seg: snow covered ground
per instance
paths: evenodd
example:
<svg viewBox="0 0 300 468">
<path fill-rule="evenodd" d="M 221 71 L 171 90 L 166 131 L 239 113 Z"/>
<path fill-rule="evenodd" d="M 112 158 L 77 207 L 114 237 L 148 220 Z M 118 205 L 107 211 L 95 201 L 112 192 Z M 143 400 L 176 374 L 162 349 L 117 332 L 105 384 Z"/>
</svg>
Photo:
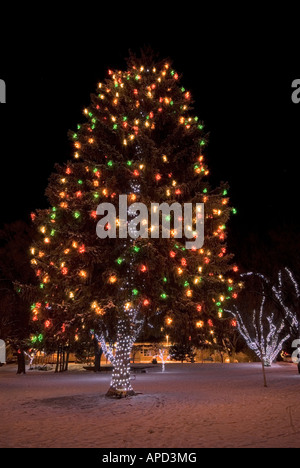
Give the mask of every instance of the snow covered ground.
<svg viewBox="0 0 300 468">
<path fill-rule="evenodd" d="M 260 364 L 178 364 L 168 363 L 164 374 L 160 372 L 161 366 L 149 369 L 147 373 L 137 373 L 133 383 L 137 396 L 121 400 L 109 400 L 104 396 L 109 386 L 110 373 L 95 374 L 76 368 L 65 374 L 55 374 L 50 371 L 45 372 L 31 371 L 26 375 L 16 376 L 14 366 L 0 367 L 0 447 L 39 447 L 78 448 L 82 447 L 105 448 L 151 448 L 252 447 L 300 447 L 300 407 L 299 400 L 300 378 L 295 365 L 288 363 L 281 363 L 266 369 L 268 386 L 264 388 Z"/>
</svg>

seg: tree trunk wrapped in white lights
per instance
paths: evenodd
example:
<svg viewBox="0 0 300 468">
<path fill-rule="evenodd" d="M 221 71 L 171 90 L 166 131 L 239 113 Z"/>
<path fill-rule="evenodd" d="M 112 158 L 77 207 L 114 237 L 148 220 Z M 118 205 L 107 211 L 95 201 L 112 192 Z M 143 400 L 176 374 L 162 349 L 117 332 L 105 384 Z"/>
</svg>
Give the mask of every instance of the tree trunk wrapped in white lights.
<svg viewBox="0 0 300 468">
<path fill-rule="evenodd" d="M 300 296 L 300 289 L 294 275 L 286 266 L 283 270 L 279 270 L 278 275 L 278 284 L 271 284 L 271 281 L 267 277 L 260 273 L 251 272 L 240 275 L 243 277 L 257 277 L 264 283 L 264 287 L 270 291 L 267 294 L 272 300 L 275 303 L 281 308 L 283 317 L 290 328 L 293 334 L 297 335 L 300 331 L 300 326 L 299 317 L 297 314 L 298 307 L 293 304 L 293 297 L 298 303 Z"/>
<path fill-rule="evenodd" d="M 264 313 L 265 297 L 262 298 L 260 309 L 258 312 L 254 309 L 251 315 L 251 320 L 249 320 L 250 313 L 247 317 L 240 312 L 235 305 L 233 311 L 228 311 L 236 318 L 239 331 L 249 347 L 263 362 L 265 366 L 270 366 L 276 359 L 281 349 L 283 344 L 290 336 L 288 333 L 284 333 L 285 321 L 283 320 L 279 323 L 274 323 L 274 313 L 268 314 Z"/>
<path fill-rule="evenodd" d="M 117 398 L 121 398 L 135 394 L 131 385 L 130 378 L 130 361 L 132 348 L 140 332 L 143 325 L 143 320 L 138 317 L 140 311 L 128 307 L 130 303 L 126 303 L 124 307 L 124 312 L 120 315 L 117 326 L 117 340 L 114 347 L 116 353 L 114 353 L 112 348 L 106 341 L 103 333 L 99 336 L 97 338 L 101 344 L 102 350 L 106 357 L 111 363 L 113 367 L 110 387 L 106 395 L 108 397 Z"/>
<path fill-rule="evenodd" d="M 260 273 L 251 272 L 240 275 L 252 281 L 259 281 L 259 288 L 255 288 L 251 291 L 248 284 L 248 296 L 244 297 L 243 303 L 249 304 L 254 303 L 257 298 L 261 300 L 258 312 L 255 307 L 251 307 L 253 311 L 251 315 L 247 309 L 243 307 L 241 302 L 239 307 L 235 305 L 231 311 L 227 311 L 236 317 L 238 328 L 241 334 L 249 346 L 266 365 L 270 365 L 276 358 L 284 342 L 292 335 L 297 335 L 299 332 L 299 322 L 296 303 L 300 297 L 300 289 L 292 272 L 287 267 L 278 272 L 278 280 L 277 284 L 272 284 L 270 280 Z M 268 311 L 266 311 L 266 301 L 268 301 Z"/>
<path fill-rule="evenodd" d="M 118 340 L 116 346 L 116 351 L 113 362 L 113 367 L 111 383 L 110 387 L 106 396 L 120 398 L 127 396 L 134 395 L 134 392 L 130 382 L 130 357 L 131 351 L 133 344 L 127 332 L 125 323 L 120 322 L 118 325 Z"/>
</svg>

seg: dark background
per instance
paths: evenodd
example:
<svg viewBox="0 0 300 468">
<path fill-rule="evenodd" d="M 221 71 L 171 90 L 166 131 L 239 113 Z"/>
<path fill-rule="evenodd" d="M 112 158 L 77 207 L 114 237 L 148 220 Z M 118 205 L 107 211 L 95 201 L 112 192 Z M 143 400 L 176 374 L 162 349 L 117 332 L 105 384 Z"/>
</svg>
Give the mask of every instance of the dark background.
<svg viewBox="0 0 300 468">
<path fill-rule="evenodd" d="M 96 90 L 97 83 L 106 77 L 108 68 L 125 69 L 129 49 L 139 54 L 140 48 L 150 45 L 160 58 L 169 58 L 177 72 L 183 75 L 181 84 L 190 91 L 195 101 L 195 115 L 205 122 L 206 128 L 210 133 L 210 142 L 206 151 L 206 160 L 209 166 L 212 186 L 223 180 L 229 182 L 231 203 L 239 212 L 231 220 L 229 233 L 241 243 L 244 236 L 252 232 L 262 237 L 271 229 L 298 231 L 300 226 L 298 203 L 299 197 L 300 105 L 291 103 L 292 81 L 300 76 L 300 65 L 297 36 L 286 33 L 297 32 L 298 26 L 291 18 L 285 23 L 280 13 L 275 19 L 268 16 L 262 19 L 259 12 L 235 12 L 239 17 L 228 15 L 220 27 L 212 15 L 208 24 L 197 11 L 182 7 L 177 19 L 173 19 L 167 14 L 162 20 L 158 9 L 146 25 L 142 11 L 134 20 L 130 10 L 131 23 L 119 13 L 118 18 L 122 22 L 115 25 L 113 7 L 109 16 L 93 11 L 87 20 L 75 25 L 70 19 L 58 26 L 54 19 L 50 27 L 29 27 L 20 33 L 16 29 L 4 38 L 0 69 L 0 77 L 7 82 L 7 104 L 0 105 L 1 207 L 1 225 L 20 219 L 29 220 L 30 211 L 48 206 L 44 194 L 48 179 L 56 162 L 62 162 L 73 157 L 67 136 L 68 129 L 75 130 L 77 123 L 85 121 L 81 110 L 90 103 L 90 94 Z M 90 25 L 93 16 L 102 16 Z M 18 34 L 18 42 L 13 41 L 14 34 Z M 219 20 L 224 12 L 217 11 Z"/>
</svg>

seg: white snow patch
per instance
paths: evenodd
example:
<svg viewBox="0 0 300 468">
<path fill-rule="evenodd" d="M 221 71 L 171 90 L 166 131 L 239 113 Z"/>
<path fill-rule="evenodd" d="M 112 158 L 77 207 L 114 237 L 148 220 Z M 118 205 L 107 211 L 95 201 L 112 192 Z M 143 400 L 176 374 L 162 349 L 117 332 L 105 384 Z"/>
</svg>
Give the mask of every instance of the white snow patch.
<svg viewBox="0 0 300 468">
<path fill-rule="evenodd" d="M 14 366 L 0 367 L 0 447 L 117 448 L 139 448 L 264 447 L 300 447 L 300 408 L 298 404 L 300 380 L 296 365 L 288 363 L 280 363 L 266 369 L 268 386 L 264 388 L 260 364 L 178 364 L 168 363 L 165 374 L 161 372 L 161 366 L 149 369 L 147 373 L 138 373 L 132 383 L 137 396 L 121 400 L 111 400 L 104 397 L 110 382 L 110 373 L 98 373 L 76 370 L 61 374 L 31 371 L 24 375 L 16 375 Z"/>
</svg>

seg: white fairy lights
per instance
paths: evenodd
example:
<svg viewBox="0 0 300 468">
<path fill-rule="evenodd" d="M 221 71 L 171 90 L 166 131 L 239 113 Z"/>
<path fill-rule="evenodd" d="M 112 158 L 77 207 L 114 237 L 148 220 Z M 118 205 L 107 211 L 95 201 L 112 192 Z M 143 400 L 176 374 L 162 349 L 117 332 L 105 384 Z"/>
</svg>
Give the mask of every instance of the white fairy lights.
<svg viewBox="0 0 300 468">
<path fill-rule="evenodd" d="M 285 319 L 288 323 L 295 333 L 299 333 L 300 329 L 300 324 L 297 315 L 292 311 L 291 307 L 286 304 L 285 300 L 286 290 L 287 284 L 283 284 L 283 275 L 285 274 L 287 278 L 293 286 L 295 294 L 296 299 L 299 300 L 300 296 L 300 289 L 295 277 L 288 267 L 286 267 L 278 272 L 278 285 L 274 284 L 272 285 L 270 280 L 262 274 L 258 273 L 252 272 L 241 274 L 242 277 L 250 276 L 254 276 L 258 277 L 263 281 L 265 285 L 269 287 L 274 295 L 274 298 L 279 304 L 283 310 L 285 315 Z"/>
<path fill-rule="evenodd" d="M 285 327 L 285 322 L 283 318 L 278 325 L 274 323 L 274 313 L 269 314 L 269 315 L 264 312 L 265 298 L 263 296 L 260 307 L 258 312 L 254 309 L 251 316 L 252 320 L 247 320 L 248 314 L 242 314 L 238 309 L 236 305 L 234 305 L 234 311 L 225 310 L 234 316 L 237 322 L 238 329 L 250 349 L 254 351 L 257 356 L 263 361 L 265 365 L 270 365 L 274 362 L 280 351 L 284 342 L 291 336 L 287 333 L 282 336 L 282 333 Z M 268 327 L 265 326 L 266 320 L 268 324 Z"/>
<path fill-rule="evenodd" d="M 292 272 L 287 267 L 279 271 L 277 284 L 272 284 L 270 280 L 261 273 L 249 272 L 240 275 L 243 277 L 256 277 L 261 279 L 263 286 L 261 303 L 258 313 L 253 309 L 252 316 L 252 322 L 249 318 L 249 314 L 242 313 L 235 304 L 233 310 L 226 310 L 236 318 L 239 331 L 249 346 L 265 364 L 270 365 L 276 358 L 279 353 L 284 342 L 290 337 L 290 333 L 285 329 L 289 328 L 293 334 L 299 334 L 300 328 L 300 324 L 296 312 L 291 305 L 286 304 L 288 286 L 292 285 L 295 297 L 298 301 L 300 297 L 300 288 Z M 283 312 L 281 321 L 275 320 L 275 316 L 274 312 L 268 314 L 264 309 L 265 303 L 268 296 Z"/>
</svg>

